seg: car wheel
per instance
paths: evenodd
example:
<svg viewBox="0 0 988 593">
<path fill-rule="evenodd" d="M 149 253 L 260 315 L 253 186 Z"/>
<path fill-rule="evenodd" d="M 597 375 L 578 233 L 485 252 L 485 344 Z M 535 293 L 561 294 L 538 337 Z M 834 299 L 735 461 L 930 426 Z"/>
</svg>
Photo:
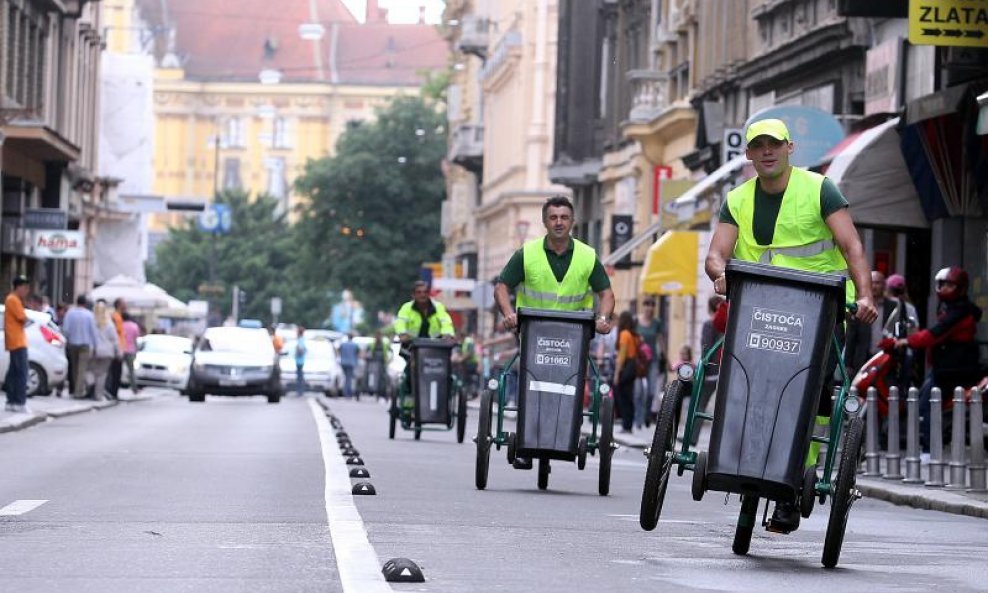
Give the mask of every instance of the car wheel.
<svg viewBox="0 0 988 593">
<path fill-rule="evenodd" d="M 195 403 L 201 403 L 205 402 L 205 393 L 197 391 L 189 391 L 189 401 Z"/>
<path fill-rule="evenodd" d="M 28 397 L 39 395 L 46 395 L 50 393 L 48 386 L 47 375 L 42 367 L 36 363 L 30 361 L 29 365 L 27 381 L 27 389 L 26 393 Z"/>
<path fill-rule="evenodd" d="M 279 404 L 281 397 L 281 393 L 271 393 L 267 395 L 267 402 L 270 404 Z"/>
</svg>

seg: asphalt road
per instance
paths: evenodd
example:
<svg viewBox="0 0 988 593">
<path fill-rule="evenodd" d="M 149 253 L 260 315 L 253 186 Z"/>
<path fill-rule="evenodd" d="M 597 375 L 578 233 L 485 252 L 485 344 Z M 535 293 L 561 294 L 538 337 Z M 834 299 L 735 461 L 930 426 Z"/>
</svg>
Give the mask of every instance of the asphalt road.
<svg viewBox="0 0 988 593">
<path fill-rule="evenodd" d="M 822 507 L 793 534 L 781 537 L 756 529 L 748 557 L 736 557 L 730 549 L 739 501 L 710 494 L 699 504 L 690 499 L 688 476 L 673 478 L 660 525 L 649 533 L 636 524 L 645 464 L 640 452 L 620 450 L 616 456 L 610 497 L 598 497 L 595 460 L 581 473 L 574 464 L 554 463 L 548 491 L 537 491 L 535 471 L 515 471 L 493 450 L 488 491 L 477 491 L 473 484 L 474 448 L 470 441 L 456 445 L 454 432 L 426 432 L 418 443 L 405 431 L 388 440 L 386 407 L 365 398 L 359 402 L 333 400 L 330 405 L 365 461 L 378 495 L 353 497 L 375 557 L 354 559 L 379 563 L 391 557 L 409 557 L 421 565 L 427 580 L 421 584 L 390 584 L 394 591 L 467 592 L 496 591 L 783 591 L 986 591 L 988 542 L 984 520 L 893 506 L 864 498 L 854 506 L 839 568 L 825 571 L 820 564 L 828 507 Z M 290 398 L 275 407 L 258 398 L 238 399 L 210 398 L 205 405 L 193 405 L 174 395 L 63 419 L 0 436 L 0 590 L 19 592 L 124 592 L 343 591 L 336 555 L 358 554 L 345 540 L 333 541 L 327 521 L 326 463 L 320 446 L 319 423 L 310 402 Z M 474 409 L 469 433 L 476 433 Z"/>
</svg>

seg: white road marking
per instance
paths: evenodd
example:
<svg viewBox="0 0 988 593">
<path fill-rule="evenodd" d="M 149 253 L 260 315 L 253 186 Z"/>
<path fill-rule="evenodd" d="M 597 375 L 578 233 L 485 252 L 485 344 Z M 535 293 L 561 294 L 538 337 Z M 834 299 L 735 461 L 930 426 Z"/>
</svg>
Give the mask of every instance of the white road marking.
<svg viewBox="0 0 988 593">
<path fill-rule="evenodd" d="M 24 514 L 33 510 L 48 502 L 48 500 L 18 500 L 0 509 L 0 516 L 15 516 Z"/>
<path fill-rule="evenodd" d="M 384 579 L 379 559 L 369 541 L 360 515 L 354 504 L 348 471 L 336 444 L 333 431 L 323 410 L 313 399 L 308 399 L 310 407 L 317 425 L 324 463 L 326 479 L 325 487 L 326 509 L 331 538 L 341 582 L 344 593 L 389 593 L 393 590 Z"/>
</svg>

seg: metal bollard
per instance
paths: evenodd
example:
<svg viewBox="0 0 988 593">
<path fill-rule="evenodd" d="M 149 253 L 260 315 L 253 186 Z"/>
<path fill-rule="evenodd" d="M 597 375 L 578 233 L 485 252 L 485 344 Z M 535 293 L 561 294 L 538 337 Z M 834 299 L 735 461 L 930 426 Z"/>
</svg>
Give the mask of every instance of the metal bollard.
<svg viewBox="0 0 988 593">
<path fill-rule="evenodd" d="M 899 388 L 895 386 L 889 387 L 888 404 L 889 408 L 888 425 L 888 435 L 886 461 L 886 472 L 883 478 L 890 480 L 902 480 L 904 477 L 901 472 L 900 454 L 899 409 Z"/>
<path fill-rule="evenodd" d="M 912 387 L 908 390 L 907 403 L 907 413 L 906 417 L 907 429 L 906 470 L 906 476 L 903 482 L 916 484 L 923 483 L 921 476 L 921 465 L 919 441 L 919 407 L 918 388 Z"/>
<path fill-rule="evenodd" d="M 966 486 L 966 427 L 965 423 L 966 415 L 966 409 L 965 390 L 959 386 L 954 389 L 953 406 L 951 454 L 949 478 L 947 489 L 952 490 L 963 490 Z"/>
<path fill-rule="evenodd" d="M 869 387 L 867 391 L 867 405 L 866 418 L 867 422 L 866 439 L 866 469 L 863 475 L 871 477 L 881 475 L 879 446 L 879 416 L 877 398 L 877 390 L 873 387 Z"/>
<path fill-rule="evenodd" d="M 930 403 L 930 459 L 928 469 L 928 479 L 925 485 L 929 487 L 944 487 L 944 470 L 942 432 L 942 418 L 941 391 L 939 387 L 934 387 L 931 392 Z"/>
<path fill-rule="evenodd" d="M 986 483 L 986 472 L 984 442 L 983 407 L 983 403 L 981 390 L 974 387 L 971 391 L 971 400 L 969 409 L 970 425 L 970 463 L 968 467 L 970 482 L 969 492 L 980 493 L 988 492 L 988 483 Z"/>
</svg>

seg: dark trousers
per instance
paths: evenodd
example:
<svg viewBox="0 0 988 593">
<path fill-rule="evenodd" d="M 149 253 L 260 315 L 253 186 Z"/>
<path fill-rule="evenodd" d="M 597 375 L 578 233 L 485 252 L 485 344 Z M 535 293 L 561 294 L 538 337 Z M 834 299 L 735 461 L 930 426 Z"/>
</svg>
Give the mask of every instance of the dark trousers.
<svg viewBox="0 0 988 593">
<path fill-rule="evenodd" d="M 621 418 L 622 428 L 627 431 L 631 431 L 633 426 L 634 416 L 634 392 L 635 384 L 634 375 L 632 374 L 631 379 L 620 382 L 615 386 L 615 403 Z M 633 361 L 629 361 L 625 364 L 633 364 Z"/>
<path fill-rule="evenodd" d="M 9 365 L 4 383 L 4 390 L 7 396 L 7 403 L 13 405 L 24 405 L 26 402 L 27 378 L 28 374 L 28 361 L 27 348 L 20 348 L 9 352 Z"/>
<path fill-rule="evenodd" d="M 119 389 L 121 384 L 122 372 L 122 360 L 119 358 L 114 358 L 111 363 L 105 386 L 108 394 L 112 399 L 117 399 Z"/>
</svg>

